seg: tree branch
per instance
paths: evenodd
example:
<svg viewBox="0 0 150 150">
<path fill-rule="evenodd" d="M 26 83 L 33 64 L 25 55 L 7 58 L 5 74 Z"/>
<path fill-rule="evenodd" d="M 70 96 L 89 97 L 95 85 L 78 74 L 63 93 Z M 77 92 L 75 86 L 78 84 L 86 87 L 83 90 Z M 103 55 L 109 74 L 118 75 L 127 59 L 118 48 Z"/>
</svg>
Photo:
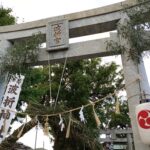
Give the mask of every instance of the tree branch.
<svg viewBox="0 0 150 150">
<path fill-rule="evenodd" d="M 31 129 L 37 125 L 37 121 L 36 118 L 31 119 L 29 122 L 28 122 L 25 124 L 24 124 L 17 129 L 8 137 L 4 139 L 0 145 L 0 150 L 9 150 L 7 149 L 12 150 L 17 140 L 30 130 Z M 23 127 L 23 130 L 20 136 L 20 137 L 17 137 L 20 132 L 22 129 Z"/>
</svg>

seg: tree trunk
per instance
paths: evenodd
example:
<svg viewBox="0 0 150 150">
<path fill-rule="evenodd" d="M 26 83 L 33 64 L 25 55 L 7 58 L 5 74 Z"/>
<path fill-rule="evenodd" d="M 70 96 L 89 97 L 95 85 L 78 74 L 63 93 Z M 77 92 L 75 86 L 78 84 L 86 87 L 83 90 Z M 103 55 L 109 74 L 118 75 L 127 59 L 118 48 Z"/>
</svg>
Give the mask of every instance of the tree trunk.
<svg viewBox="0 0 150 150">
<path fill-rule="evenodd" d="M 67 133 L 59 131 L 58 131 L 56 136 L 55 134 L 54 148 L 53 146 L 54 150 L 83 150 L 83 147 L 80 142 L 75 139 L 75 138 L 71 136 L 70 138 L 65 138 L 65 134 Z"/>
<path fill-rule="evenodd" d="M 31 129 L 37 125 L 37 120 L 34 118 L 32 119 L 28 122 L 25 124 L 24 124 L 17 129 L 8 137 L 4 139 L 0 145 L 0 150 L 14 150 L 14 148 L 13 148 L 17 140 L 21 137 Z M 18 138 L 19 133 L 20 135 Z M 22 129 L 22 133 L 21 131 Z"/>
<path fill-rule="evenodd" d="M 66 131 L 67 129 L 65 128 L 62 133 L 60 130 L 60 127 L 59 126 L 55 124 L 55 125 L 53 124 L 52 128 L 54 132 L 55 141 L 54 142 L 54 147 L 53 145 L 54 150 L 85 150 L 83 149 L 90 150 L 101 150 L 101 147 L 98 148 L 96 145 L 96 144 L 100 144 L 101 143 L 97 143 L 94 139 L 90 139 L 92 140 L 92 142 L 90 141 L 88 137 L 87 137 L 81 132 L 76 128 L 76 129 L 72 127 L 71 127 L 70 131 L 70 135 L 69 138 L 66 138 Z"/>
</svg>

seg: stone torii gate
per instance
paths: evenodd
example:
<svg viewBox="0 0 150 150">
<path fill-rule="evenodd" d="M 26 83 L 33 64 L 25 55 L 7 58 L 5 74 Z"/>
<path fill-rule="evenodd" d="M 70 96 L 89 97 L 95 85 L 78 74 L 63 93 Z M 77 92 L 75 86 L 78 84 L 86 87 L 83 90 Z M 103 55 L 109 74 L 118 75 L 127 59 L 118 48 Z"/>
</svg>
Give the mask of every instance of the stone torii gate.
<svg viewBox="0 0 150 150">
<path fill-rule="evenodd" d="M 116 33 L 110 34 L 110 38 L 105 38 L 69 44 L 69 38 L 73 38 L 100 33 L 112 31 L 116 29 L 116 23 L 119 21 L 124 22 L 123 18 L 122 5 L 128 3 L 128 5 L 133 6 L 135 4 L 134 0 L 129 0 L 124 2 L 111 5 L 95 9 L 72 14 L 49 18 L 31 22 L 26 23 L 0 27 L 0 55 L 4 54 L 6 49 L 11 46 L 14 41 L 32 36 L 32 34 L 40 32 L 46 36 L 47 47 L 40 50 L 39 55 L 38 63 L 35 65 L 47 64 L 49 58 L 53 62 L 64 60 L 66 56 L 70 59 L 78 59 L 96 57 L 101 57 L 113 55 L 112 53 L 106 50 L 106 41 L 112 40 L 127 44 L 126 40 L 122 38 L 118 38 Z M 150 150 L 150 146 L 143 144 L 140 138 L 137 126 L 135 112 L 135 108 L 139 103 L 139 94 L 143 91 L 150 94 L 149 86 L 145 70 L 142 63 L 136 66 L 132 60 L 127 60 L 127 54 L 122 55 L 122 59 L 124 74 L 126 85 L 131 85 L 126 87 L 126 91 L 127 91 L 130 116 L 134 138 L 135 150 Z M 140 75 L 141 80 L 134 81 L 137 78 L 139 78 Z M 1 95 L 2 90 L 0 90 Z M 137 94 L 137 96 L 132 96 Z"/>
</svg>

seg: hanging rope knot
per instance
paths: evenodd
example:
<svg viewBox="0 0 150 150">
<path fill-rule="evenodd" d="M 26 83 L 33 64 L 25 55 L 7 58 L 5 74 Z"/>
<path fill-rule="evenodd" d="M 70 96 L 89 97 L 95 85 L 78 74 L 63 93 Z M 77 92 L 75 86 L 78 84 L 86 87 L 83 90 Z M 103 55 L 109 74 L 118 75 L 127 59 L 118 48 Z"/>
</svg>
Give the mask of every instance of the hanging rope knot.
<svg viewBox="0 0 150 150">
<path fill-rule="evenodd" d="M 101 122 L 97 114 L 96 115 L 95 107 L 95 103 L 91 101 L 88 101 L 91 103 L 93 110 L 94 117 L 98 128 L 100 126 Z"/>
<path fill-rule="evenodd" d="M 45 135 L 48 135 L 49 133 L 49 125 L 48 121 L 49 121 L 48 115 L 47 114 L 45 121 L 44 127 L 43 131 Z"/>
<path fill-rule="evenodd" d="M 36 121 L 38 125 L 39 119 L 38 121 L 38 116 L 36 114 L 35 119 L 35 123 Z"/>
<path fill-rule="evenodd" d="M 6 110 L 8 109 L 4 110 L 4 118 L 2 131 L 5 133 L 6 131 L 6 115 L 8 110 Z"/>
<path fill-rule="evenodd" d="M 35 122 L 37 123 L 36 128 L 39 128 L 40 124 L 38 117 L 38 115 L 36 115 L 35 118 Z"/>
<path fill-rule="evenodd" d="M 116 95 L 116 107 L 115 112 L 116 114 L 120 114 L 120 104 L 117 94 Z"/>
<path fill-rule="evenodd" d="M 69 117 L 69 121 L 66 134 L 66 138 L 69 138 L 70 134 L 70 130 L 72 119 L 71 120 L 72 116 L 72 111 L 70 111 Z"/>
<path fill-rule="evenodd" d="M 25 122 L 22 127 L 20 131 L 17 136 L 17 138 L 20 138 L 22 135 L 25 125 L 27 122 L 27 116 L 26 114 L 25 121 Z"/>
</svg>

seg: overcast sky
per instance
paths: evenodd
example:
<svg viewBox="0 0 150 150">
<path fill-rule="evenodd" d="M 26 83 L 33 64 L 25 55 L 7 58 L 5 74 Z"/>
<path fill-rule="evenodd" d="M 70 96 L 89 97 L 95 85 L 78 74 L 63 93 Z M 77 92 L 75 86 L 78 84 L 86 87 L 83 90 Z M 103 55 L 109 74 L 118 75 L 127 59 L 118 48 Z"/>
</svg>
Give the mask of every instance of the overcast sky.
<svg viewBox="0 0 150 150">
<path fill-rule="evenodd" d="M 14 12 L 14 15 L 19 17 L 19 22 L 26 21 L 31 21 L 49 17 L 54 16 L 61 15 L 74 12 L 100 7 L 106 5 L 113 3 L 119 2 L 124 0 L 0 0 L 2 5 L 8 7 L 12 8 Z"/>
<path fill-rule="evenodd" d="M 12 8 L 13 12 L 13 15 L 19 18 L 18 21 L 18 23 L 27 22 L 36 20 L 49 17 L 61 15 L 90 9 L 99 7 L 107 5 L 112 3 L 116 3 L 124 0 L 0 0 L 2 6 Z M 34 148 L 35 130 L 36 129 L 34 129 L 20 140 L 24 142 L 24 143 Z M 40 137 L 40 139 L 38 139 L 38 147 L 42 147 L 43 145 L 43 140 L 45 143 L 45 148 L 49 149 L 48 150 L 52 149 L 48 142 L 46 142 L 50 139 L 44 137 L 40 129 L 39 133 L 40 132 L 38 137 Z M 147 59 L 145 60 L 146 64 L 146 69 L 148 73 L 149 71 L 149 59 Z"/>
</svg>

